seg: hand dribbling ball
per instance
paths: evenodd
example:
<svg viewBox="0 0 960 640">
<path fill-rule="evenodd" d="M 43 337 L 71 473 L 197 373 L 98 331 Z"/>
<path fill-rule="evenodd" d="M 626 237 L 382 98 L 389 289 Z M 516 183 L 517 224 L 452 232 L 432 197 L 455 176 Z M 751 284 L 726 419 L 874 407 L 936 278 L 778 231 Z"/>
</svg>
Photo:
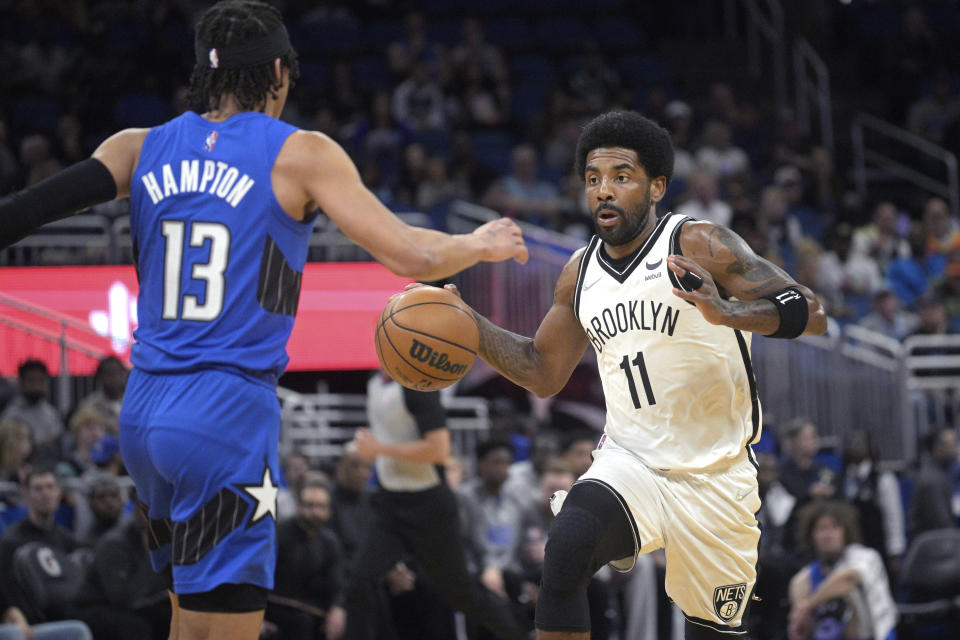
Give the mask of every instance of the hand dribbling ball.
<svg viewBox="0 0 960 640">
<path fill-rule="evenodd" d="M 435 391 L 451 385 L 461 379 L 471 368 L 476 358 L 479 342 L 479 331 L 474 315 L 458 296 L 444 289 L 430 286 L 420 286 L 404 292 L 392 298 L 381 314 L 375 333 L 376 351 L 383 370 L 394 380 L 408 388 L 421 391 Z"/>
</svg>

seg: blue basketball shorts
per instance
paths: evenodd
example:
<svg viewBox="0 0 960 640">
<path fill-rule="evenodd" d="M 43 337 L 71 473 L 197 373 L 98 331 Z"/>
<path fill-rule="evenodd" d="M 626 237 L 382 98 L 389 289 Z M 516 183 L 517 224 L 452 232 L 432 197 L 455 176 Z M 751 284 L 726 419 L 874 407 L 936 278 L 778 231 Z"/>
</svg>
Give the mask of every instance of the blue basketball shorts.
<svg viewBox="0 0 960 640">
<path fill-rule="evenodd" d="M 224 583 L 245 583 L 273 589 L 276 556 L 276 510 L 280 408 L 274 389 L 232 373 L 214 369 L 182 374 L 152 374 L 134 368 L 129 377 L 119 422 L 121 454 L 149 520 L 149 546 L 153 568 L 161 573 L 171 564 L 174 593 L 204 593 Z"/>
</svg>

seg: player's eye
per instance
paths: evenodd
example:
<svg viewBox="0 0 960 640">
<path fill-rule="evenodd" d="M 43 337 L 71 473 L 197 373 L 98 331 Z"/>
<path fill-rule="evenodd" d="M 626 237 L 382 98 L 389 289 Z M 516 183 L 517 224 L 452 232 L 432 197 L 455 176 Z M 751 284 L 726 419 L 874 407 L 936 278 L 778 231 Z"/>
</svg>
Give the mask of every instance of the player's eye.
<svg viewBox="0 0 960 640">
<path fill-rule="evenodd" d="M 625 174 L 620 174 L 617 178 L 617 179 L 620 183 L 624 183 L 628 181 L 629 177 Z"/>
<path fill-rule="evenodd" d="M 588 183 L 592 185 L 593 185 L 597 184 L 598 180 L 596 176 L 590 176 L 588 179 Z"/>
</svg>

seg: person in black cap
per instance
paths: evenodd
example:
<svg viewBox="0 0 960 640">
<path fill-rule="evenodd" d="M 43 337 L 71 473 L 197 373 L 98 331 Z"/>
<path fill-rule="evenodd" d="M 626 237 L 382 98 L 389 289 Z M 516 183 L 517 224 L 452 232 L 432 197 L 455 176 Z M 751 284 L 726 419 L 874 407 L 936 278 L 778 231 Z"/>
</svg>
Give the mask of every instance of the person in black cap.
<svg viewBox="0 0 960 640">
<path fill-rule="evenodd" d="M 348 237 L 397 274 L 425 281 L 446 277 L 480 261 L 527 260 L 520 227 L 506 219 L 489 222 L 470 234 L 455 236 L 407 225 L 386 209 L 362 183 L 355 165 L 336 143 L 320 133 L 300 130 L 279 120 L 299 68 L 280 11 L 265 2 L 226 0 L 207 9 L 198 21 L 189 96 L 200 112 L 188 111 L 159 127 L 123 130 L 103 142 L 91 157 L 0 201 L 0 250 L 45 224 L 95 204 L 129 196 L 132 252 L 139 279 L 138 325 L 118 427 L 121 454 L 149 517 L 153 568 L 171 574 L 172 637 L 181 640 L 252 640 L 258 637 L 276 562 L 276 510 L 280 416 L 275 387 L 288 362 L 285 346 L 293 327 L 312 226 L 319 209 Z"/>
</svg>

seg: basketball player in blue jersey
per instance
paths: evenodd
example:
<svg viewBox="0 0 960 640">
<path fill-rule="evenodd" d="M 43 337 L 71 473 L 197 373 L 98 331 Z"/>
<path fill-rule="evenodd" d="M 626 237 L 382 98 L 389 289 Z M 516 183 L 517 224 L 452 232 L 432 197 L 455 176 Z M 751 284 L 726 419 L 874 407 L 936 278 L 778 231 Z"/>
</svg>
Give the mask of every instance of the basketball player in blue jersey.
<svg viewBox="0 0 960 640">
<path fill-rule="evenodd" d="M 158 128 L 122 130 L 104 142 L 90 158 L 0 202 L 0 247 L 8 246 L 40 225 L 113 198 L 130 196 L 131 235 L 140 284 L 133 364 L 120 419 L 121 451 L 149 516 L 153 566 L 171 572 L 173 612 L 171 639 L 257 639 L 273 575 L 276 553 L 277 446 L 281 418 L 274 387 L 288 360 L 284 347 L 292 329 L 314 215 L 318 210 L 396 274 L 424 280 L 443 278 L 481 261 L 527 260 L 519 227 L 507 220 L 492 221 L 468 235 L 455 236 L 406 225 L 385 208 L 361 183 L 356 169 L 340 146 L 322 134 L 299 130 L 278 120 L 297 73 L 296 57 L 278 11 L 264 2 L 232 0 L 216 4 L 201 17 L 196 32 L 196 64 L 190 81 L 194 99 L 208 108 L 204 114 L 188 112 Z"/>
<path fill-rule="evenodd" d="M 559 276 L 553 303 L 533 339 L 506 332 L 478 314 L 481 357 L 508 379 L 544 397 L 560 392 L 589 345 L 595 350 L 607 407 L 606 425 L 591 466 L 567 495 L 555 495 L 557 515 L 550 528 L 536 617 L 537 637 L 542 640 L 588 639 L 590 624 L 585 585 L 605 563 L 629 571 L 637 554 L 665 548 L 667 592 L 685 614 L 687 640 L 748 637 L 741 623 L 755 583 L 759 529 L 755 516 L 760 504 L 752 445 L 759 438 L 761 417 L 749 355 L 750 332 L 783 339 L 825 332 L 826 315 L 813 293 L 766 260 L 757 256 L 741 238 L 725 227 L 669 214 L 658 218 L 656 211 L 673 171 L 673 148 L 667 131 L 634 112 L 611 112 L 595 118 L 582 131 L 576 153 L 578 174 L 583 177 L 597 233 L 586 248 L 575 252 Z"/>
</svg>

